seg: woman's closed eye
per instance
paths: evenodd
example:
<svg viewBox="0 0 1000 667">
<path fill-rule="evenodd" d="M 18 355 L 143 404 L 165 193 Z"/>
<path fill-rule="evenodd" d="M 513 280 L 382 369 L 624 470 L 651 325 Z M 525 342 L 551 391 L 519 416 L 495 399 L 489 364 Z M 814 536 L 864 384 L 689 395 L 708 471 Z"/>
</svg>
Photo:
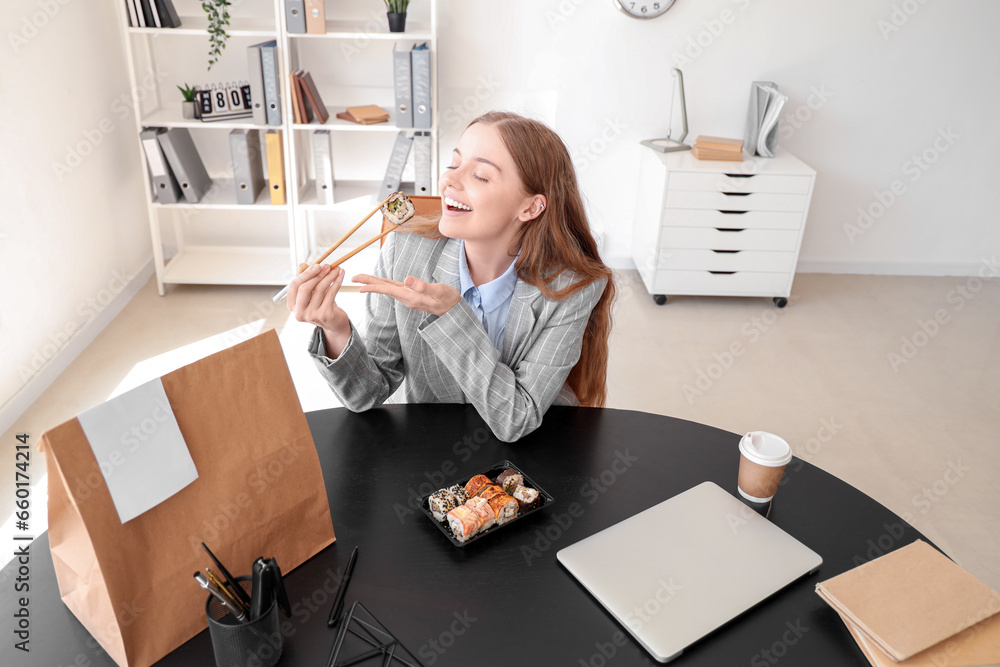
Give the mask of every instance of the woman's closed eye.
<svg viewBox="0 0 1000 667">
<path fill-rule="evenodd" d="M 482 178 L 474 173 L 473 172 L 473 177 L 477 180 L 483 182 L 488 182 L 488 180 L 484 178 Z M 459 166 L 455 165 L 451 165 L 451 166 L 446 167 L 446 169 L 455 169 Z"/>
</svg>

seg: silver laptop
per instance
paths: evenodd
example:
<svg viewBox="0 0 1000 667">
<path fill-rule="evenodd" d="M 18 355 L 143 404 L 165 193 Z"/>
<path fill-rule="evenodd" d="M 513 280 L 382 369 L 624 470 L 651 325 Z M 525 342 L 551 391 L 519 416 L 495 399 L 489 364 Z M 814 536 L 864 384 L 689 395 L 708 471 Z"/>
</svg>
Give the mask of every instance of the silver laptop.
<svg viewBox="0 0 1000 667">
<path fill-rule="evenodd" d="M 816 571 L 822 562 L 821 557 L 714 483 L 705 482 L 558 552 L 557 558 L 660 663 L 676 658 L 686 647 L 803 575 Z"/>
</svg>

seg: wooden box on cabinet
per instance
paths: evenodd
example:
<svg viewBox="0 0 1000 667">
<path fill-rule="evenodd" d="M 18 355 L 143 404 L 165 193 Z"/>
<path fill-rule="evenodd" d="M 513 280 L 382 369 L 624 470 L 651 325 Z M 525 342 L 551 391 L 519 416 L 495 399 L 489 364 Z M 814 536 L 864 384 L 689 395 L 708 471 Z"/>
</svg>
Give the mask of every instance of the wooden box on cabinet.
<svg viewBox="0 0 1000 667">
<path fill-rule="evenodd" d="M 755 296 L 772 297 L 779 308 L 788 303 L 815 178 L 815 171 L 782 149 L 774 158 L 753 157 L 740 162 L 698 160 L 689 152 L 659 153 L 642 146 L 633 240 L 632 257 L 644 284 L 657 303 L 665 303 L 667 295 Z"/>
</svg>

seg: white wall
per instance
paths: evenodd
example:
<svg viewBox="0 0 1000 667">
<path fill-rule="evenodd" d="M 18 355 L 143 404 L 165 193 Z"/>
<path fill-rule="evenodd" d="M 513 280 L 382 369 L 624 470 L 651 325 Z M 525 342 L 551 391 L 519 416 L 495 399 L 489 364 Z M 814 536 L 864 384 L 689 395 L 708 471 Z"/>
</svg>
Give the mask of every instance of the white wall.
<svg viewBox="0 0 1000 667">
<path fill-rule="evenodd" d="M 0 17 L 0 289 L 0 432 L 88 342 L 148 277 L 151 249 L 142 182 L 143 168 L 138 158 L 128 82 L 115 3 L 80 0 L 6 0 Z"/>
<path fill-rule="evenodd" d="M 817 179 L 798 270 L 854 273 L 973 274 L 987 255 L 1000 253 L 997 151 L 1000 147 L 1000 125 L 995 121 L 1000 105 L 1000 42 L 996 38 L 1000 4 L 992 0 L 970 0 L 960 3 L 920 0 L 828 2 L 824 0 L 681 0 L 661 18 L 639 22 L 619 13 L 610 0 L 514 0 L 503 3 L 444 1 L 440 71 L 444 127 L 463 125 L 476 114 L 455 113 L 455 109 L 503 107 L 527 111 L 554 127 L 573 151 L 595 227 L 605 233 L 604 250 L 608 262 L 627 267 L 640 139 L 665 136 L 671 84 L 670 69 L 677 61 L 685 76 L 691 142 L 700 134 L 742 137 L 751 81 L 772 79 L 789 98 L 780 143 L 816 170 Z M 906 190 L 864 229 L 858 226 L 859 208 L 878 210 L 877 193 L 889 191 L 895 180 Z M 442 160 L 454 145 L 459 129 L 442 137 Z M 911 160 L 925 151 L 933 163 L 923 170 Z M 476 94 L 479 80 L 489 81 L 493 92 Z M 950 144 L 936 137 L 950 129 L 955 137 Z"/>
<path fill-rule="evenodd" d="M 819 0 L 681 0 L 663 17 L 641 22 L 619 13 L 610 0 L 441 0 L 439 117 L 442 168 L 467 121 L 490 108 L 504 108 L 526 113 L 553 126 L 571 148 L 595 229 L 603 236 L 604 254 L 611 265 L 628 266 L 640 139 L 665 135 L 674 63 L 685 71 L 691 141 L 699 134 L 742 136 L 750 82 L 773 79 L 789 97 L 781 143 L 818 171 L 817 181 L 799 263 L 799 270 L 915 274 L 974 274 L 985 258 L 1000 253 L 996 156 L 1000 134 L 995 118 L 1000 107 L 1000 48 L 994 34 L 1000 19 L 1000 3 L 990 0 L 950 3 L 919 0 L 831 3 Z M 150 274 L 151 248 L 127 73 L 114 0 L 7 0 L 0 15 L 0 326 L 0 427 L 85 346 Z M 377 0 L 352 0 L 354 13 L 380 15 Z M 258 13 L 265 0 L 243 0 L 232 9 Z M 879 215 L 879 197 L 887 201 L 896 180 L 899 194 Z M 912 160 L 924 152 L 932 163 L 923 171 Z M 195 0 L 176 0 L 178 7 L 196 14 Z M 876 217 L 859 225 L 859 209 L 872 209 Z M 188 70 L 176 61 L 159 65 Z"/>
</svg>

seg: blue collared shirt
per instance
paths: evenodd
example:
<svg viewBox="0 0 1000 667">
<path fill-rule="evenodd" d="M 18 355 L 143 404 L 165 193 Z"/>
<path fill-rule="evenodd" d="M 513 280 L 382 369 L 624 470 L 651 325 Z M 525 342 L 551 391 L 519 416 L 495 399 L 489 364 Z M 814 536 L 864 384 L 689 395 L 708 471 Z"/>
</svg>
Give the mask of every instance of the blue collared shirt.
<svg viewBox="0 0 1000 667">
<path fill-rule="evenodd" d="M 469 272 L 463 239 L 460 245 L 459 262 L 460 291 L 463 298 L 480 320 L 490 339 L 498 351 L 503 352 L 503 339 L 507 314 L 517 281 L 514 260 L 500 277 L 477 287 L 473 282 Z"/>
</svg>

